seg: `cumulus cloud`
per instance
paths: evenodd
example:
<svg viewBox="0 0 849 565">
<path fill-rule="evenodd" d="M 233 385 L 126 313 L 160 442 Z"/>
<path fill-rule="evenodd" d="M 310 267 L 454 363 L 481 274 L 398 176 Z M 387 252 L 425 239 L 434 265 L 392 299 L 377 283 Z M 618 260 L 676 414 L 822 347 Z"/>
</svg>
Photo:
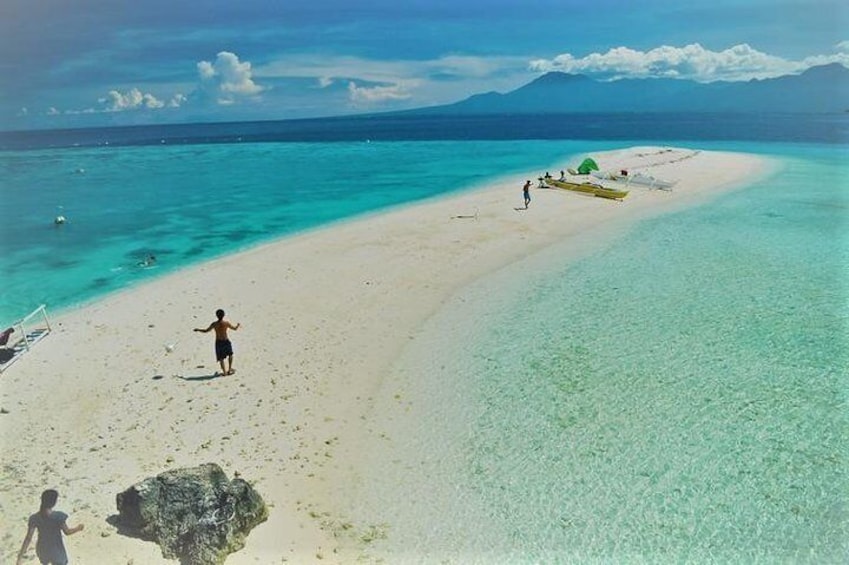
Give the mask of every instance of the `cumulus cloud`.
<svg viewBox="0 0 849 565">
<path fill-rule="evenodd" d="M 139 88 L 133 88 L 123 93 L 117 90 L 112 90 L 108 92 L 106 96 L 98 100 L 102 111 L 109 112 L 117 112 L 129 110 L 147 109 L 152 110 L 160 109 L 166 107 L 174 108 L 179 106 L 186 101 L 186 97 L 179 93 L 175 94 L 168 102 L 161 100 L 152 94 L 148 93 L 143 93 Z"/>
<path fill-rule="evenodd" d="M 369 105 L 388 101 L 405 100 L 411 98 L 411 93 L 406 90 L 403 84 L 397 84 L 382 86 L 382 85 L 367 87 L 358 86 L 354 81 L 348 83 L 349 100 L 356 105 Z"/>
<path fill-rule="evenodd" d="M 105 111 L 121 111 L 131 109 L 146 108 L 153 109 L 162 108 L 165 104 L 151 94 L 147 93 L 143 93 L 137 88 L 133 88 L 125 93 L 114 90 L 109 91 L 106 97 L 98 99 L 98 102 L 104 107 Z"/>
<path fill-rule="evenodd" d="M 200 80 L 200 90 L 214 99 L 218 104 L 225 105 L 233 104 L 242 99 L 254 97 L 261 93 L 265 88 L 255 83 L 252 77 L 252 70 L 251 63 L 240 61 L 236 54 L 226 51 L 218 52 L 215 62 L 202 61 L 197 64 Z"/>
<path fill-rule="evenodd" d="M 192 101 L 205 100 L 221 105 L 230 105 L 244 99 L 255 97 L 265 89 L 253 81 L 251 63 L 240 61 L 237 55 L 226 51 L 221 51 L 214 61 L 201 61 L 197 63 L 198 82 L 193 92 L 188 96 L 181 93 L 174 94 L 166 101 L 150 93 L 144 93 L 139 89 L 134 87 L 125 92 L 110 90 L 107 95 L 99 100 L 101 111 L 114 112 L 145 109 L 150 110 L 157 110 L 165 108 L 178 108 Z"/>
<path fill-rule="evenodd" d="M 559 55 L 552 59 L 542 59 L 531 61 L 529 65 L 530 70 L 538 72 L 558 71 L 585 74 L 604 79 L 661 77 L 687 79 L 705 82 L 720 80 L 733 81 L 767 78 L 800 72 L 815 65 L 837 62 L 849 65 L 849 53 L 810 57 L 800 61 L 793 61 L 761 52 L 746 44 L 740 44 L 719 52 L 709 50 L 696 43 L 682 47 L 662 46 L 644 52 L 624 47 L 616 47 L 604 53 L 594 53 L 578 58 L 568 53 Z"/>
</svg>

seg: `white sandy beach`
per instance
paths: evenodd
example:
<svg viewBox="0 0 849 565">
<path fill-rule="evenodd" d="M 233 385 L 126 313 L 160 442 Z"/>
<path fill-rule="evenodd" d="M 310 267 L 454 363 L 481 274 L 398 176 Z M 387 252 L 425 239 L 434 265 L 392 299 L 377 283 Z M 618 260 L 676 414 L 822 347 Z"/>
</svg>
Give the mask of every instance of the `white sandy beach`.
<svg viewBox="0 0 849 565">
<path fill-rule="evenodd" d="M 250 533 L 245 549 L 229 557 L 227 563 L 347 563 L 372 558 L 367 541 L 374 524 L 345 523 L 338 501 L 356 480 L 364 432 L 393 395 L 381 393 L 392 379 L 391 368 L 422 325 L 465 286 L 557 243 L 576 257 L 599 248 L 638 220 L 695 204 L 766 175 L 770 162 L 750 155 L 652 147 L 638 147 L 591 155 L 603 169 L 638 171 L 678 181 L 671 192 L 634 186 L 623 203 L 557 189 L 532 189 L 530 209 L 520 211 L 524 179 L 535 181 L 543 171 L 533 171 L 476 190 L 330 226 L 209 262 L 69 311 L 53 319 L 53 332 L 0 377 L 3 468 L 0 494 L 1 562 L 13 562 L 43 488 L 59 489 L 59 508 L 71 515 L 70 524 L 85 523 L 86 530 L 65 540 L 73 563 L 165 563 L 156 544 L 119 535 L 106 519 L 116 513 L 115 495 L 140 480 L 169 469 L 215 461 L 231 478 L 236 471 L 253 483 L 270 507 L 270 518 Z M 213 321 L 215 308 L 225 308 L 229 320 L 243 324 L 233 335 L 236 375 L 208 379 L 216 370 L 211 335 L 191 332 Z M 561 170 L 576 163 L 553 163 L 550 171 L 556 178 Z"/>
</svg>

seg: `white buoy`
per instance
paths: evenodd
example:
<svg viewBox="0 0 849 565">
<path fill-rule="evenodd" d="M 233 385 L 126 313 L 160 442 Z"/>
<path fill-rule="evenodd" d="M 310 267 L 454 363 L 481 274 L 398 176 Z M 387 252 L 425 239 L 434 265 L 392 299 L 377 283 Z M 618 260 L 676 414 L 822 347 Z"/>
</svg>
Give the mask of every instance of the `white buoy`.
<svg viewBox="0 0 849 565">
<path fill-rule="evenodd" d="M 66 218 L 64 216 L 60 215 L 54 219 L 54 223 L 57 225 L 63 224 L 66 222 Z"/>
</svg>

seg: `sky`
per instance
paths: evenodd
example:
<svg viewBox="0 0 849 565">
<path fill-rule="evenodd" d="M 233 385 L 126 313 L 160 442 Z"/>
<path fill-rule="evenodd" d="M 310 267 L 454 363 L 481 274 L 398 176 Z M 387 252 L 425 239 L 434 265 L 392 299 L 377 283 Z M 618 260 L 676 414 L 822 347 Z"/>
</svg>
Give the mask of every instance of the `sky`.
<svg viewBox="0 0 849 565">
<path fill-rule="evenodd" d="M 601 80 L 662 77 L 706 82 L 760 79 L 801 72 L 812 66 L 835 62 L 849 66 L 849 2 L 842 0 L 207 0 L 0 0 L 0 130 L 170 123 L 290 119 L 388 111 L 453 103 L 482 92 L 513 90 L 550 71 L 579 73 Z"/>
</svg>

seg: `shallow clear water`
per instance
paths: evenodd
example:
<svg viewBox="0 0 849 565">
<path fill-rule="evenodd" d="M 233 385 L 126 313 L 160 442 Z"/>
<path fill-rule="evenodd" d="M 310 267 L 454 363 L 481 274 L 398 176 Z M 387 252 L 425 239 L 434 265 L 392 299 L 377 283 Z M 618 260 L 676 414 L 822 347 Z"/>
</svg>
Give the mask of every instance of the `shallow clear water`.
<svg viewBox="0 0 849 565">
<path fill-rule="evenodd" d="M 822 147 L 770 148 L 784 159 L 784 169 L 777 175 L 698 208 L 646 221 L 600 252 L 567 265 L 555 248 L 462 292 L 414 341 L 383 394 L 398 406 L 377 431 L 386 437 L 370 457 L 373 467 L 350 511 L 357 521 L 387 524 L 387 538 L 372 549 L 396 562 L 519 563 L 669 563 L 842 563 L 849 554 L 849 410 L 849 244 L 849 185 L 843 180 L 845 151 Z"/>
<path fill-rule="evenodd" d="M 439 141 L 407 142 L 259 143 L 57 149 L 0 152 L 0 243 L 0 268 L 5 288 L 0 298 L 0 320 L 15 319 L 44 302 L 54 309 L 98 297 L 144 279 L 278 237 L 354 216 L 470 187 L 499 176 L 542 169 L 567 155 L 618 144 L 559 141 Z M 139 266 L 149 254 L 157 259 L 152 269 Z M 57 214 L 68 218 L 60 227 L 52 223 Z"/>
</svg>

